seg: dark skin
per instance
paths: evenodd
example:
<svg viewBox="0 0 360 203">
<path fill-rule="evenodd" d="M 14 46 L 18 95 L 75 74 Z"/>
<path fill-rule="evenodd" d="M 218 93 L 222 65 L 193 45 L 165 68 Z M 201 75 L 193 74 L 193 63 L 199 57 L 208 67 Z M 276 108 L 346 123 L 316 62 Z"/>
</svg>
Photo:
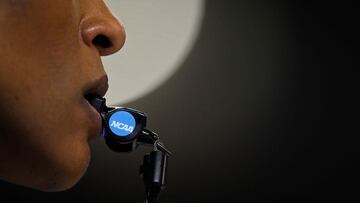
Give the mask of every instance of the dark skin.
<svg viewBox="0 0 360 203">
<path fill-rule="evenodd" d="M 101 56 L 110 55 L 121 49 L 125 41 L 125 35 L 124 28 L 108 9 L 102 0 L 0 0 L 0 89 L 1 93 L 0 112 L 0 179 L 16 184 L 37 189 L 43 191 L 60 191 L 65 190 L 75 185 L 86 171 L 90 159 L 89 146 L 89 141 L 100 134 L 100 118 L 89 105 L 84 96 L 89 95 L 103 96 L 107 89 L 107 78 L 101 60 Z"/>
</svg>

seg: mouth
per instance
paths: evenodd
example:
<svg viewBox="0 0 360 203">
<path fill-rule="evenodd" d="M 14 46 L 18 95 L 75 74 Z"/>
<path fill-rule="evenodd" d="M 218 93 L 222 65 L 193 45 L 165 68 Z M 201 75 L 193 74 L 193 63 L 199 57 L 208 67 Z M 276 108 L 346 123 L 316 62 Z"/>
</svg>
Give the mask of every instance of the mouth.
<svg viewBox="0 0 360 203">
<path fill-rule="evenodd" d="M 100 98 L 104 97 L 108 89 L 108 79 L 106 75 L 105 75 L 97 80 L 91 82 L 84 86 L 83 97 L 82 96 L 83 103 L 87 112 L 91 123 L 89 127 L 90 130 L 88 139 L 90 140 L 96 138 L 96 137 L 100 137 L 102 129 L 102 119 L 100 113 L 96 110 L 94 106 L 92 106 L 89 100 L 90 100 L 96 97 Z"/>
<path fill-rule="evenodd" d="M 100 78 L 85 85 L 84 90 L 84 98 L 88 100 L 95 97 L 100 97 L 100 98 L 104 97 L 108 89 L 108 79 L 107 75 L 105 75 Z"/>
</svg>

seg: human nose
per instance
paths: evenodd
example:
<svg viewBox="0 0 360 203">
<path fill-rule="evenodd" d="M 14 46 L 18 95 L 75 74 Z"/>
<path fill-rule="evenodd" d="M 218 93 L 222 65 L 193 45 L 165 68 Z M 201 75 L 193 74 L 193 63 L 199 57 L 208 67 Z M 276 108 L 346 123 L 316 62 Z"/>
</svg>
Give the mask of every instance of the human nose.
<svg viewBox="0 0 360 203">
<path fill-rule="evenodd" d="M 99 52 L 101 56 L 104 56 L 112 54 L 116 52 L 122 48 L 125 42 L 126 35 L 125 30 L 123 26 L 118 19 L 111 14 L 109 10 L 106 9 L 102 15 L 96 16 L 92 16 L 87 18 L 81 23 L 80 30 L 82 38 L 86 45 L 91 47 L 95 47 Z"/>
</svg>

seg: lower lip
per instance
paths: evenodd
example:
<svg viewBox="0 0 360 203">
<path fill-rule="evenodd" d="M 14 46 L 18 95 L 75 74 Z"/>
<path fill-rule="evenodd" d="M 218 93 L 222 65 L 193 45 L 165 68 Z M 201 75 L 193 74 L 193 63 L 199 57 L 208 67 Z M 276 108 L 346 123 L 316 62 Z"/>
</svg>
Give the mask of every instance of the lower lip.
<svg viewBox="0 0 360 203">
<path fill-rule="evenodd" d="M 101 116 L 93 106 L 85 99 L 84 99 L 87 106 L 88 111 L 90 120 L 92 123 L 90 127 L 89 139 L 93 139 L 97 137 L 101 136 L 102 124 Z"/>
</svg>

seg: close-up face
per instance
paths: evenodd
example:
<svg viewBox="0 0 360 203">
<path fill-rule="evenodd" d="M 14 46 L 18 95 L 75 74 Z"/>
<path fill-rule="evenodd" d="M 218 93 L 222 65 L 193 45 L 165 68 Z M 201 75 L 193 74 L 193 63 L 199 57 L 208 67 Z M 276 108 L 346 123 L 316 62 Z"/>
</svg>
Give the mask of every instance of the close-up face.
<svg viewBox="0 0 360 203">
<path fill-rule="evenodd" d="M 0 89 L 1 93 L 0 112 L 0 179 L 13 183 L 45 191 L 59 191 L 67 189 L 75 185 L 85 172 L 90 160 L 89 141 L 100 135 L 101 127 L 100 115 L 91 107 L 85 98 L 87 96 L 104 96 L 108 88 L 107 77 L 101 62 L 101 56 L 109 55 L 121 49 L 125 41 L 125 32 L 123 27 L 120 23 L 110 12 L 102 0 L 0 0 Z"/>
</svg>

